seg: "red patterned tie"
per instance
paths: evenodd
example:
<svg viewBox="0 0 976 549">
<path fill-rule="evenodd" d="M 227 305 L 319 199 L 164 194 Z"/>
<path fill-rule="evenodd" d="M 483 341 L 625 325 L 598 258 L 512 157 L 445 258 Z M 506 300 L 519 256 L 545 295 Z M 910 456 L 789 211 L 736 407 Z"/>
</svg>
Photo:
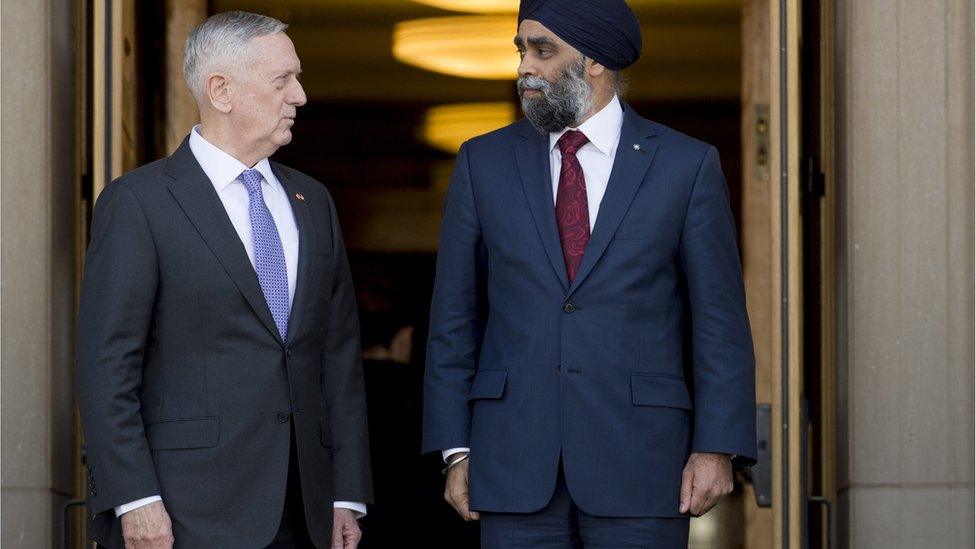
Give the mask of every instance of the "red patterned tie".
<svg viewBox="0 0 976 549">
<path fill-rule="evenodd" d="M 556 201 L 556 209 L 557 225 L 567 270 L 569 283 L 572 284 L 581 262 L 590 234 L 587 194 L 583 170 L 576 156 L 576 152 L 588 142 L 588 138 L 580 131 L 571 130 L 564 133 L 557 142 L 561 152 L 561 166 Z"/>
</svg>

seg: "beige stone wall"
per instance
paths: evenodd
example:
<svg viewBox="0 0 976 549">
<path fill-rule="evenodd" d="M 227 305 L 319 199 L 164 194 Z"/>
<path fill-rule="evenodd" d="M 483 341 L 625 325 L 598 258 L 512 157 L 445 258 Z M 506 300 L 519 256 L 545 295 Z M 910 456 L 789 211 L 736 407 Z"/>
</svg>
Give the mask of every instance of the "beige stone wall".
<svg viewBox="0 0 976 549">
<path fill-rule="evenodd" d="M 0 545 L 11 548 L 41 548 L 53 546 L 58 537 L 57 519 L 61 506 L 72 490 L 71 368 L 74 252 L 75 138 L 74 7 L 69 0 L 52 0 L 45 2 L 2 2 L 2 25 L 2 156 L 0 160 L 2 256 L 0 280 L 2 305 L 0 358 L 2 397 L 2 529 Z"/>
<path fill-rule="evenodd" d="M 837 112 L 839 203 L 838 223 L 839 351 L 838 467 L 840 496 L 838 515 L 840 546 L 862 548 L 970 547 L 973 539 L 973 391 L 974 277 L 973 4 L 966 0 L 837 0 Z"/>
</svg>

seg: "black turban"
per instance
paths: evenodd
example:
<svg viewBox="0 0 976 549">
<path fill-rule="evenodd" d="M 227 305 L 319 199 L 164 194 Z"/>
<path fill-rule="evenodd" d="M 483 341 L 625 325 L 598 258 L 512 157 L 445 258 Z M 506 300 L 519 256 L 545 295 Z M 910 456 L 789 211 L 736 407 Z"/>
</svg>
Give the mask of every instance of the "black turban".
<svg viewBox="0 0 976 549">
<path fill-rule="evenodd" d="M 640 57 L 642 46 L 641 30 L 635 15 L 624 0 L 521 0 L 518 21 L 530 19 L 540 23 L 585 55 L 611 70 L 620 70 L 632 64 Z"/>
</svg>

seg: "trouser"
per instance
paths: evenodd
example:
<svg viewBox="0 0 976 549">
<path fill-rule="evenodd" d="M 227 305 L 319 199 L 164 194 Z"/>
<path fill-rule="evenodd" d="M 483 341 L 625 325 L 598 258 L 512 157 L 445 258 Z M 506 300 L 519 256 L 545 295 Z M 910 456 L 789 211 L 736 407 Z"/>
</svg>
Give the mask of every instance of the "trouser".
<svg viewBox="0 0 976 549">
<path fill-rule="evenodd" d="M 629 548 L 686 549 L 688 544 L 689 522 L 688 518 L 624 517 L 600 517 L 587 514 L 576 506 L 567 487 L 562 467 L 560 463 L 554 494 L 545 508 L 531 514 L 481 512 L 481 549 L 624 549 Z"/>
<path fill-rule="evenodd" d="M 294 427 L 292 429 L 287 486 L 285 500 L 278 532 L 272 542 L 266 549 L 315 549 L 310 537 L 309 537 L 302 495 Z M 329 547 L 332 540 L 322 540 L 324 546 Z"/>
</svg>

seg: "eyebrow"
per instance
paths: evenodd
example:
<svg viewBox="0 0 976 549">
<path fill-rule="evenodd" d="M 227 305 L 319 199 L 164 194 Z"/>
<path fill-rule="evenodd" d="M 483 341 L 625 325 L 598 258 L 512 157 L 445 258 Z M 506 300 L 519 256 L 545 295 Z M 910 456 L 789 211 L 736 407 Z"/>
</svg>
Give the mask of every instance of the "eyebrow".
<svg viewBox="0 0 976 549">
<path fill-rule="evenodd" d="M 529 37 L 527 41 L 530 45 L 538 47 L 541 46 L 547 46 L 556 47 L 556 43 L 552 40 L 546 37 L 538 36 L 540 37 Z"/>
<path fill-rule="evenodd" d="M 537 47 L 544 46 L 557 47 L 557 45 L 554 41 L 547 37 L 541 36 L 537 36 L 535 37 L 529 37 L 527 40 L 528 44 Z M 520 47 L 524 47 L 524 41 L 520 36 L 516 36 L 513 41 L 516 46 Z"/>
<path fill-rule="evenodd" d="M 283 70 L 276 74 L 275 79 L 282 78 L 286 77 L 292 74 L 299 75 L 303 74 L 301 69 L 293 70 L 289 69 L 287 70 Z"/>
</svg>

